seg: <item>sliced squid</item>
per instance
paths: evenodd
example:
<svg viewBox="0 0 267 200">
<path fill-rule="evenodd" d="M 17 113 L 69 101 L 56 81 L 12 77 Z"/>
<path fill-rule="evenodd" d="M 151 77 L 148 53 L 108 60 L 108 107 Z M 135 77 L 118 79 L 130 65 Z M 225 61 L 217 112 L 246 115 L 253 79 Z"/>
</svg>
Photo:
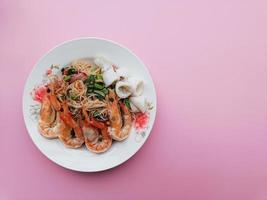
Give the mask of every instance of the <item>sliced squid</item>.
<svg viewBox="0 0 267 200">
<path fill-rule="evenodd" d="M 99 57 L 95 59 L 94 62 L 97 66 L 101 67 L 103 71 L 106 71 L 110 69 L 111 67 L 112 69 L 112 63 L 109 62 L 109 61 L 102 57 Z"/>
<path fill-rule="evenodd" d="M 129 84 L 130 82 L 132 92 L 132 96 L 139 96 L 143 93 L 144 87 L 144 82 L 141 80 L 134 77 L 130 77 L 128 80 Z"/>
<path fill-rule="evenodd" d="M 130 107 L 132 112 L 139 112 L 139 110 L 131 101 L 130 103 Z"/>
<path fill-rule="evenodd" d="M 116 73 L 113 69 L 114 68 L 109 68 L 108 70 L 103 72 L 103 80 L 105 84 L 106 87 L 110 86 L 111 84 L 117 80 L 118 80 L 118 77 Z"/>
<path fill-rule="evenodd" d="M 127 81 L 119 81 L 116 83 L 115 90 L 117 95 L 121 98 L 126 98 L 132 94 L 131 87 L 130 83 Z"/>
<path fill-rule="evenodd" d="M 134 97 L 130 97 L 129 99 L 131 104 L 133 104 L 139 111 L 143 112 L 143 113 L 147 111 L 149 104 L 146 98 L 142 95 L 143 96 Z"/>
</svg>

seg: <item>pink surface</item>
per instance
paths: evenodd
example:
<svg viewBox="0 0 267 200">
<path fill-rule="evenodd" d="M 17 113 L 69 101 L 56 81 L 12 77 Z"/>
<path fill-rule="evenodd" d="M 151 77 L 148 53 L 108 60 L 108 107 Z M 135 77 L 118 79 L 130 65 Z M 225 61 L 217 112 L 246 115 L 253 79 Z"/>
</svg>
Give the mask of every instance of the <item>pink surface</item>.
<svg viewBox="0 0 267 200">
<path fill-rule="evenodd" d="M 0 200 L 65 199 L 155 199 L 210 200 L 267 200 L 267 195 L 267 26 L 267 2 L 263 0 L 235 0 L 215 1 L 211 0 L 143 1 L 54 1 L 50 0 L 44 1 L 0 0 L 0 89 L 1 93 L 0 110 L 2 137 L 0 148 Z M 130 160 L 117 168 L 100 173 L 79 173 L 67 170 L 56 165 L 43 156 L 35 146 L 28 135 L 22 118 L 22 89 L 28 75 L 34 64 L 45 52 L 58 43 L 81 36 L 94 36 L 107 38 L 119 42 L 133 50 L 147 65 L 155 82 L 158 95 L 158 114 L 151 136 L 141 150 Z"/>
</svg>

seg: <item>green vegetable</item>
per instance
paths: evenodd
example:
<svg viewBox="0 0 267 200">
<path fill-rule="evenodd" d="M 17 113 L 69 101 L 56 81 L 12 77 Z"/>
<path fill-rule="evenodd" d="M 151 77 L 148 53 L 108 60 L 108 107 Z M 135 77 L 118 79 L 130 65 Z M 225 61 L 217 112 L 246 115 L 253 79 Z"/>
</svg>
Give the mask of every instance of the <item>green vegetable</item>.
<svg viewBox="0 0 267 200">
<path fill-rule="evenodd" d="M 97 74 L 99 75 L 96 75 L 96 79 L 99 80 L 103 80 L 103 76 L 101 74 Z"/>
<path fill-rule="evenodd" d="M 72 100 L 76 100 L 78 97 L 79 96 L 75 96 L 71 95 L 70 97 Z"/>
<path fill-rule="evenodd" d="M 97 111 L 96 110 L 93 114 L 93 117 L 96 117 L 100 115 L 101 114 Z"/>
<path fill-rule="evenodd" d="M 101 100 L 103 100 L 108 93 L 108 89 L 104 87 L 103 80 L 103 79 L 102 75 L 98 74 L 96 75 L 89 75 L 87 79 L 84 82 L 87 88 L 87 95 L 94 92 L 95 93 L 97 98 Z"/>
<path fill-rule="evenodd" d="M 92 93 L 94 91 L 93 88 L 88 88 L 87 93 Z"/>
<path fill-rule="evenodd" d="M 87 88 L 87 96 L 90 92 L 91 94 L 94 90 L 95 75 L 94 77 L 94 75 L 89 75 L 88 77 L 84 82 Z"/>
<path fill-rule="evenodd" d="M 71 75 L 77 73 L 76 69 L 72 67 L 69 69 L 68 68 L 67 75 Z"/>
<path fill-rule="evenodd" d="M 92 66 L 90 72 L 92 73 L 94 73 L 100 68 L 96 66 Z"/>
<path fill-rule="evenodd" d="M 99 83 L 103 83 L 103 76 L 99 74 L 97 75 L 96 76 L 95 82 Z"/>
<path fill-rule="evenodd" d="M 97 90 L 95 90 L 94 93 L 103 97 L 104 99 L 105 97 L 105 93 L 101 91 Z"/>
<path fill-rule="evenodd" d="M 95 76 L 94 75 L 90 75 L 88 78 L 89 83 L 90 82 L 93 81 L 94 83 L 95 79 Z"/>
<path fill-rule="evenodd" d="M 66 83 L 67 82 L 72 78 L 69 76 L 64 76 L 63 79 Z"/>
<path fill-rule="evenodd" d="M 94 75 L 91 75 L 87 77 L 87 79 L 83 82 L 86 84 L 94 84 L 95 79 Z"/>
<path fill-rule="evenodd" d="M 103 100 L 104 98 L 104 97 L 100 95 L 96 95 L 96 98 L 100 100 Z"/>
<path fill-rule="evenodd" d="M 94 84 L 94 88 L 98 90 L 101 90 L 105 87 L 103 85 L 96 83 Z"/>
<path fill-rule="evenodd" d="M 87 88 L 90 89 L 94 89 L 94 85 L 90 84 L 87 84 Z"/>
<path fill-rule="evenodd" d="M 108 89 L 107 88 L 103 88 L 102 91 L 106 96 L 108 93 Z"/>
<path fill-rule="evenodd" d="M 125 105 L 129 108 L 127 109 L 131 109 L 130 102 L 128 98 L 127 97 L 124 101 Z"/>
</svg>

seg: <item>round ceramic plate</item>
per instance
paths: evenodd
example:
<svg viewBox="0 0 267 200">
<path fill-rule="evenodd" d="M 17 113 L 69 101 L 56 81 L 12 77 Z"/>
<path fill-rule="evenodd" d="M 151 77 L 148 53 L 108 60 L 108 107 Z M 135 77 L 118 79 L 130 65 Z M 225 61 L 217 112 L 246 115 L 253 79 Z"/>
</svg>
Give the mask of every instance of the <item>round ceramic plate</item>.
<svg viewBox="0 0 267 200">
<path fill-rule="evenodd" d="M 43 56 L 34 67 L 26 82 L 23 95 L 23 113 L 26 126 L 29 134 L 35 144 L 44 155 L 54 162 L 63 167 L 77 171 L 88 172 L 93 172 L 100 171 L 112 168 L 121 164 L 134 155 L 142 146 L 148 137 L 154 123 L 156 112 L 156 94 L 152 79 L 146 67 L 142 61 L 128 49 L 114 42 L 108 40 L 96 38 L 82 38 L 65 42 L 55 47 Z M 65 66 L 74 60 L 85 58 L 92 58 L 99 56 L 103 56 L 119 67 L 125 67 L 131 76 L 139 77 L 145 82 L 144 94 L 150 101 L 154 107 L 148 113 L 149 119 L 146 127 L 137 131 L 133 125 L 129 138 L 121 142 L 113 142 L 112 146 L 107 152 L 100 154 L 96 154 L 89 151 L 84 147 L 77 149 L 71 149 L 67 148 L 57 139 L 47 139 L 40 135 L 37 128 L 38 119 L 38 115 L 40 104 L 32 99 L 31 92 L 42 83 L 42 80 L 47 71 L 52 64 L 57 64 L 61 68 Z"/>
</svg>

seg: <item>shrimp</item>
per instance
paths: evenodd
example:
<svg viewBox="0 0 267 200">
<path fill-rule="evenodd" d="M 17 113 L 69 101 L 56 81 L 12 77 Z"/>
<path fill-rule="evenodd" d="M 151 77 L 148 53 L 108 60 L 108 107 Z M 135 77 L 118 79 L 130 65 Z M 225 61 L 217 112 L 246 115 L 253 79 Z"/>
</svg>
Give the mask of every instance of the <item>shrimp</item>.
<svg viewBox="0 0 267 200">
<path fill-rule="evenodd" d="M 59 138 L 63 143 L 66 147 L 73 148 L 78 148 L 82 146 L 84 142 L 84 138 L 82 130 L 78 123 L 74 120 L 69 112 L 67 104 L 67 102 L 63 102 L 63 109 L 60 111 L 62 111 L 60 114 L 61 121 L 60 122 L 60 131 Z"/>
<path fill-rule="evenodd" d="M 112 142 L 112 138 L 109 136 L 107 127 L 103 129 L 100 130 L 93 127 L 84 127 L 83 130 L 84 131 L 85 143 L 88 150 L 95 153 L 101 153 L 107 151 L 111 146 Z M 101 131 L 101 135 L 100 133 Z"/>
<path fill-rule="evenodd" d="M 82 128 L 85 139 L 85 144 L 88 150 L 95 153 L 101 153 L 106 151 L 110 148 L 112 143 L 112 139 L 109 135 L 107 126 L 102 122 L 94 121 L 95 120 L 90 120 L 86 111 L 83 108 L 83 112 L 85 119 Z"/>
<path fill-rule="evenodd" d="M 130 112 L 128 108 L 123 104 L 118 102 L 118 100 L 114 92 L 110 90 L 109 93 L 109 101 L 108 105 L 110 121 L 110 132 L 111 136 L 114 140 L 121 141 L 127 138 L 129 135 L 131 129 L 132 123 L 132 117 Z M 122 113 L 121 114 L 120 107 L 122 111 Z"/>
<path fill-rule="evenodd" d="M 118 99 L 114 91 L 113 90 L 109 90 L 108 98 L 107 101 L 108 102 L 107 107 L 109 112 L 110 126 L 109 131 L 113 139 L 115 139 L 113 135 L 118 136 L 120 135 L 120 131 L 122 126 L 122 122 L 120 110 L 118 106 Z"/>
<path fill-rule="evenodd" d="M 55 93 L 56 83 L 52 82 L 53 83 L 48 84 L 48 88 L 47 90 L 48 96 L 52 105 L 56 111 L 59 111 L 61 107 L 61 105 L 57 98 L 56 94 Z"/>
<path fill-rule="evenodd" d="M 38 127 L 39 131 L 44 137 L 52 139 L 53 138 L 57 138 L 58 136 L 59 129 L 58 124 L 59 116 L 56 112 L 51 103 L 47 95 L 45 95 L 42 101 L 42 104 L 40 112 L 40 118 L 38 123 Z"/>
<path fill-rule="evenodd" d="M 123 127 L 121 129 L 119 138 L 116 139 L 119 140 L 123 140 L 127 138 L 129 137 L 127 136 L 129 136 L 132 125 L 132 117 L 131 113 L 126 105 L 120 102 L 119 104 L 122 111 L 123 125 Z M 116 137 L 115 135 L 114 138 Z"/>
</svg>

